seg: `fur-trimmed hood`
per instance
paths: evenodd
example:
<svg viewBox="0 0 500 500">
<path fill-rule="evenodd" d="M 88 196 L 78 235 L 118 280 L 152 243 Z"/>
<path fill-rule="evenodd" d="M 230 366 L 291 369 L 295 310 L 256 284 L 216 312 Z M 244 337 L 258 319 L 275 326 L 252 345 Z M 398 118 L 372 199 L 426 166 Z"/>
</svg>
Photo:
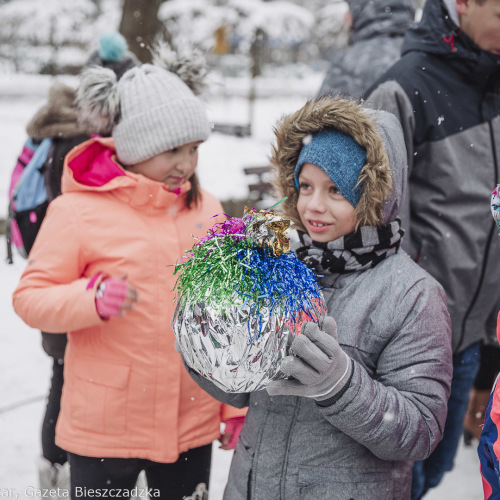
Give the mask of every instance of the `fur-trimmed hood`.
<svg viewBox="0 0 500 500">
<path fill-rule="evenodd" d="M 36 139 L 55 138 L 68 139 L 94 132 L 88 125 L 84 124 L 79 121 L 79 112 L 74 102 L 76 97 L 76 90 L 61 82 L 56 82 L 50 87 L 46 104 L 40 108 L 28 124 L 26 130 L 28 136 Z"/>
<path fill-rule="evenodd" d="M 294 170 L 305 139 L 310 136 L 330 127 L 352 136 L 367 152 L 367 162 L 360 172 L 359 181 L 362 185 L 362 194 L 355 210 L 358 226 L 373 226 L 387 224 L 395 219 L 402 205 L 406 189 L 407 165 L 406 153 L 401 126 L 395 115 L 382 111 L 375 111 L 364 107 L 356 101 L 326 96 L 316 100 L 309 101 L 300 109 L 294 113 L 283 117 L 275 127 L 276 140 L 273 145 L 270 159 L 275 168 L 274 185 L 280 197 L 288 197 L 282 204 L 282 212 L 296 224 L 296 229 L 303 229 L 297 209 L 298 194 L 294 180 Z"/>
</svg>

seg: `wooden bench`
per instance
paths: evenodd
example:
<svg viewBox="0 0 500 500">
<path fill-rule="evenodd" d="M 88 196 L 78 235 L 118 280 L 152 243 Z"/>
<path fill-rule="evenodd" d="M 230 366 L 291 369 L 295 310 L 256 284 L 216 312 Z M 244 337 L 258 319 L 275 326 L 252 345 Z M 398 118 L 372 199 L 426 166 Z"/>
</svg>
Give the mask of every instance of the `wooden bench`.
<svg viewBox="0 0 500 500">
<path fill-rule="evenodd" d="M 249 192 L 251 198 L 257 201 L 261 201 L 266 194 L 271 194 L 273 189 L 271 182 L 267 179 L 269 179 L 272 168 L 269 164 L 266 166 L 262 166 L 248 167 L 244 168 L 245 175 L 256 175 L 258 180 L 256 183 L 252 183 L 248 185 Z"/>
<path fill-rule="evenodd" d="M 247 137 L 251 135 L 251 128 L 249 124 L 245 125 L 234 124 L 218 123 L 214 123 L 212 130 L 215 132 L 217 132 L 228 135 L 232 135 L 238 137 Z"/>
</svg>

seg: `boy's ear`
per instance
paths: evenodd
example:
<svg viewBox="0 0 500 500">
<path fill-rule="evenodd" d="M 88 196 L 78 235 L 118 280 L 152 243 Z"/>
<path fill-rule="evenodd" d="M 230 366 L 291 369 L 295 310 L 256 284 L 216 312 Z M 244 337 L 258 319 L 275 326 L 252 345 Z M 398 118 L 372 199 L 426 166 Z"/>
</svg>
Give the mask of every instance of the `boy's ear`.
<svg viewBox="0 0 500 500">
<path fill-rule="evenodd" d="M 469 8 L 470 3 L 476 0 L 456 0 L 457 7 L 457 11 L 459 15 L 460 16 L 467 15 Z"/>
</svg>

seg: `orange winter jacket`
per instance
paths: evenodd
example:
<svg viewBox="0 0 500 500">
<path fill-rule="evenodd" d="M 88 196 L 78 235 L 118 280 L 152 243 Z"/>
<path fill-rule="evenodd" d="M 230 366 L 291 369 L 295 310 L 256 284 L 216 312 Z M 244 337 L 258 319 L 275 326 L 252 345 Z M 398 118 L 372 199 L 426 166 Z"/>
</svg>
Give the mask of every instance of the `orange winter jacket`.
<svg viewBox="0 0 500 500">
<path fill-rule="evenodd" d="M 194 244 L 193 235 L 202 237 L 216 221 L 211 216 L 222 213 L 222 206 L 213 196 L 203 190 L 200 206 L 185 208 L 185 194 L 190 186 L 186 182 L 176 195 L 163 184 L 125 170 L 117 163 L 112 139 L 91 139 L 72 150 L 67 157 L 62 181 L 64 194 L 51 203 L 29 258 L 27 267 L 13 296 L 14 309 L 29 326 L 48 332 L 68 332 L 61 411 L 56 428 L 56 443 L 65 450 L 84 456 L 102 457 L 143 458 L 158 462 L 175 462 L 181 452 L 210 443 L 219 437 L 221 420 L 244 415 L 245 411 L 221 404 L 206 393 L 191 379 L 174 347 L 174 335 L 170 324 L 175 306 L 172 290 L 175 280 L 172 265 Z M 95 289 L 105 276 L 123 276 L 139 290 L 140 300 L 136 308 L 125 316 L 103 320 L 96 314 Z"/>
</svg>

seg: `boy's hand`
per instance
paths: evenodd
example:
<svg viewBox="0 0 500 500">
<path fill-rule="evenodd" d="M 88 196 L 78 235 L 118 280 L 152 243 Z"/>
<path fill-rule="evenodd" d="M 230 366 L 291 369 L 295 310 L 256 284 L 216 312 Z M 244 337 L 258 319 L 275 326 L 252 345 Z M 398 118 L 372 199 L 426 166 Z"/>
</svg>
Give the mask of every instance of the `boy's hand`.
<svg viewBox="0 0 500 500">
<path fill-rule="evenodd" d="M 281 370 L 289 379 L 271 381 L 267 386 L 267 391 L 271 396 L 288 395 L 307 397 L 320 401 L 331 398 L 341 390 L 350 378 L 352 367 L 351 360 L 338 344 L 337 335 L 337 326 L 335 320 L 327 316 L 323 321 L 321 330 L 316 323 L 307 322 L 303 324 L 301 334 L 294 339 L 290 348 L 289 355 L 284 358 L 281 365 Z"/>
</svg>

